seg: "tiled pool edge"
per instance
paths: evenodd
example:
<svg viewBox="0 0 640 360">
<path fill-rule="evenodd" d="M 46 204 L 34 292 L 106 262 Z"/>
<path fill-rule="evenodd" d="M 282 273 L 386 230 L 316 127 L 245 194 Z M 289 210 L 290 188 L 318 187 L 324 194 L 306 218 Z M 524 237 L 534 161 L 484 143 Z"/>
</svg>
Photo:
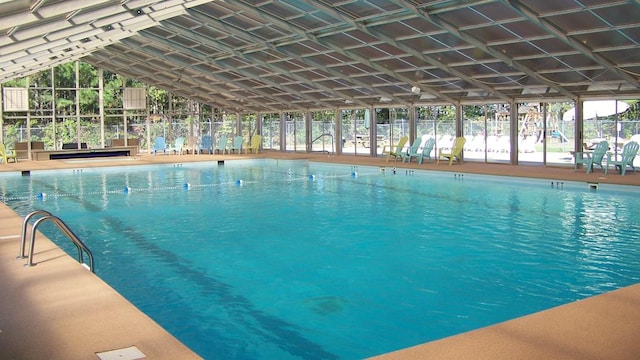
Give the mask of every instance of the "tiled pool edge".
<svg viewBox="0 0 640 360">
<path fill-rule="evenodd" d="M 4 359 L 86 359 L 96 358 L 96 353 L 135 345 L 150 359 L 201 359 L 197 355 L 96 276 L 88 271 L 44 236 L 37 236 L 34 259 L 37 266 L 24 268 L 25 261 L 15 259 L 19 252 L 19 237 L 14 237 L 21 232 L 22 218 L 4 204 L 0 204 L 0 300 L 3 308 L 0 317 L 0 347 Z"/>
<path fill-rule="evenodd" d="M 622 360 L 640 359 L 640 283 L 620 289 L 480 329 L 370 358 L 374 360 L 441 359 L 555 359 L 615 359 Z"/>
</svg>

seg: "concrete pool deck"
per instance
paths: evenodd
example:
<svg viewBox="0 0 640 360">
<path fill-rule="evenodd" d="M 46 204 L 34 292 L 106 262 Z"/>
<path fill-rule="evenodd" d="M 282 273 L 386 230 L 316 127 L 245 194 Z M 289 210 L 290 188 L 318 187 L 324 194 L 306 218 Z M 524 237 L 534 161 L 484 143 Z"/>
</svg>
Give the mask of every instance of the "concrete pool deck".
<svg viewBox="0 0 640 360">
<path fill-rule="evenodd" d="M 95 353 L 134 346 L 149 359 L 196 359 L 200 358 L 97 277 L 85 269 L 41 234 L 37 235 L 34 267 L 24 268 L 25 260 L 16 260 L 19 250 L 19 237 L 23 219 L 4 204 L 0 205 L 0 358 L 8 359 L 98 359 Z M 375 357 L 376 360 L 404 359 L 640 359 L 640 283 L 622 289 L 488 327 Z M 468 162 L 451 166 L 444 164 L 403 164 L 399 162 L 385 162 L 384 158 L 267 152 L 256 156 L 287 159 L 303 159 L 350 164 L 474 173 L 543 178 L 553 180 L 630 185 L 640 185 L 640 173 L 628 172 L 625 177 L 614 172 L 585 174 L 584 170 L 536 166 L 517 166 Z M 0 172 L 10 172 L 97 167 L 228 160 L 253 157 L 257 155 L 139 155 L 135 157 L 76 161 L 69 160 L 25 161 L 0 165 Z"/>
</svg>

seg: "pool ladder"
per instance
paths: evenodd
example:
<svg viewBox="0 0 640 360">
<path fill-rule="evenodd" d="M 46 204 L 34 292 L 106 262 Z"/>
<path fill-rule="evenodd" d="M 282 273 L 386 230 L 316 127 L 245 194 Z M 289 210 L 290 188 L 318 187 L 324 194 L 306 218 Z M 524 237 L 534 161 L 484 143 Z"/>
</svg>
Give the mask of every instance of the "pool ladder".
<svg viewBox="0 0 640 360">
<path fill-rule="evenodd" d="M 28 258 L 28 262 L 24 265 L 27 267 L 34 266 L 33 259 L 36 231 L 38 226 L 45 221 L 50 221 L 55 224 L 60 231 L 69 238 L 76 247 L 78 252 L 78 262 L 84 266 L 88 266 L 84 262 L 84 254 L 86 254 L 89 259 L 89 264 L 88 269 L 92 272 L 94 272 L 94 263 L 93 256 L 90 250 L 59 217 L 53 215 L 49 212 L 44 210 L 36 210 L 25 216 L 22 227 L 20 254 L 17 258 L 22 259 Z M 30 244 L 28 257 L 25 253 L 25 249 L 27 238 L 28 223 L 30 219 L 37 215 L 43 215 L 39 219 L 34 222 L 30 236 Z"/>
</svg>

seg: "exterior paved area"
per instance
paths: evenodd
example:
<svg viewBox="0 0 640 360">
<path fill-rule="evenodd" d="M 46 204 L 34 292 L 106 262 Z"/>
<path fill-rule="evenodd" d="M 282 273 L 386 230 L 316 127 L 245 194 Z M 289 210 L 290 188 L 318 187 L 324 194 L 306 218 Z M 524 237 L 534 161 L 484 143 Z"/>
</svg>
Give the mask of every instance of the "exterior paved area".
<svg viewBox="0 0 640 360">
<path fill-rule="evenodd" d="M 25 270 L 22 260 L 17 260 L 22 218 L 4 205 L 0 203 L 0 358 L 8 359 L 97 359 L 97 352 L 135 346 L 150 359 L 199 359 L 198 355 L 188 349 L 149 318 L 139 311 L 96 276 L 86 270 L 42 235 L 38 233 L 35 258 L 37 265 Z M 383 359 L 640 359 L 640 284 L 485 328 L 376 357 Z M 640 185 L 640 173 L 629 172 L 625 177 L 611 171 L 606 177 L 600 170 L 588 175 L 582 170 L 536 166 L 516 166 L 467 162 L 463 164 L 403 164 L 399 162 L 385 162 L 384 158 L 269 152 L 258 155 L 140 155 L 135 157 L 76 161 L 21 161 L 16 164 L 0 164 L 0 171 L 29 171 L 55 169 L 76 169 L 99 166 L 143 165 L 161 163 L 182 163 L 194 161 L 214 161 L 253 157 L 296 158 L 340 163 L 403 168 L 407 167 L 464 173 L 476 173 L 543 178 L 553 180 L 632 185 Z"/>
</svg>

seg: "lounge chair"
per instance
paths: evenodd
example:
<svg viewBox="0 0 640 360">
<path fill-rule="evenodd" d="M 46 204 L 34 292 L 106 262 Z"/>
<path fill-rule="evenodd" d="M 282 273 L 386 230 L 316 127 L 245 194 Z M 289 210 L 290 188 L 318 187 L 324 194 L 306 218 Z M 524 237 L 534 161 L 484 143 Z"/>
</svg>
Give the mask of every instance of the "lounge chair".
<svg viewBox="0 0 640 360">
<path fill-rule="evenodd" d="M 181 155 L 183 154 L 183 150 L 185 141 L 185 137 L 178 137 L 174 142 L 174 143 L 173 147 L 168 148 L 167 151 Z"/>
<path fill-rule="evenodd" d="M 261 135 L 256 134 L 251 137 L 251 141 L 249 145 L 245 150 L 245 152 L 250 153 L 248 152 L 258 153 L 260 149 L 261 143 Z"/>
<path fill-rule="evenodd" d="M 621 175 L 624 176 L 625 175 L 627 166 L 631 167 L 635 173 L 635 168 L 633 162 L 638 151 L 640 147 L 640 144 L 634 141 L 632 141 L 625 144 L 620 155 L 620 160 L 615 160 L 612 153 L 608 153 L 607 160 L 607 164 L 605 168 L 605 173 L 606 175 L 610 164 L 619 169 Z"/>
<path fill-rule="evenodd" d="M 439 164 L 441 158 L 443 157 L 449 159 L 449 165 L 451 166 L 456 158 L 458 162 L 462 163 L 463 161 L 461 156 L 466 140 L 464 137 L 456 137 L 451 147 L 451 151 L 447 152 L 443 151 L 445 149 L 440 149 L 437 160 L 437 164 Z"/>
<path fill-rule="evenodd" d="M 157 137 L 154 142 L 154 145 L 152 151 L 155 156 L 158 151 L 162 151 L 164 155 L 165 153 L 166 155 L 166 142 L 164 137 Z"/>
<path fill-rule="evenodd" d="M 593 170 L 593 166 L 597 165 L 604 169 L 602 162 L 609 149 L 609 145 L 607 141 L 601 141 L 595 147 L 593 151 L 575 152 L 574 154 L 575 158 L 574 171 L 576 171 L 578 164 L 582 164 L 585 166 L 587 175 Z"/>
<path fill-rule="evenodd" d="M 227 147 L 228 139 L 226 135 L 223 135 L 219 137 L 217 142 L 214 148 L 213 147 L 213 151 L 214 155 L 218 150 L 221 154 L 223 154 L 227 151 Z"/>
<path fill-rule="evenodd" d="M 189 136 L 187 140 L 186 144 L 184 148 L 188 154 L 192 153 L 193 154 L 197 154 L 198 152 L 198 146 L 199 146 L 198 142 L 198 138 L 195 136 Z"/>
<path fill-rule="evenodd" d="M 235 151 L 238 153 L 236 154 L 241 154 L 242 147 L 243 141 L 243 137 L 241 136 L 235 136 L 232 144 L 229 148 L 229 153 L 233 153 Z"/>
<path fill-rule="evenodd" d="M 423 146 L 422 151 L 418 153 L 417 158 L 417 160 L 418 164 L 422 164 L 425 156 L 427 159 L 431 159 L 431 152 L 432 152 L 435 145 L 435 138 L 431 137 L 430 137 Z"/>
<path fill-rule="evenodd" d="M 17 153 L 16 155 L 15 151 L 6 149 L 6 148 L 4 144 L 0 144 L 0 158 L 3 159 L 4 163 L 7 164 L 11 158 L 12 160 L 13 158 L 13 162 L 16 163 L 18 162 L 17 157 Z"/>
<path fill-rule="evenodd" d="M 397 162 L 397 158 L 401 158 L 401 154 L 405 146 L 405 145 L 408 141 L 408 136 L 403 136 L 395 146 L 391 145 L 387 151 L 387 144 L 383 149 L 382 155 L 386 154 L 387 156 L 386 161 L 388 162 L 392 155 Z"/>
<path fill-rule="evenodd" d="M 213 152 L 212 140 L 211 136 L 207 135 L 206 135 L 204 136 L 203 136 L 200 144 L 198 150 L 199 153 L 203 153 L 205 150 L 208 154 L 212 154 Z"/>
<path fill-rule="evenodd" d="M 417 158 L 421 143 L 422 143 L 421 138 L 416 138 L 418 139 L 415 139 L 410 148 L 406 151 L 401 151 L 401 156 L 403 164 L 407 159 L 410 163 L 411 162 L 411 158 L 412 156 Z"/>
</svg>

